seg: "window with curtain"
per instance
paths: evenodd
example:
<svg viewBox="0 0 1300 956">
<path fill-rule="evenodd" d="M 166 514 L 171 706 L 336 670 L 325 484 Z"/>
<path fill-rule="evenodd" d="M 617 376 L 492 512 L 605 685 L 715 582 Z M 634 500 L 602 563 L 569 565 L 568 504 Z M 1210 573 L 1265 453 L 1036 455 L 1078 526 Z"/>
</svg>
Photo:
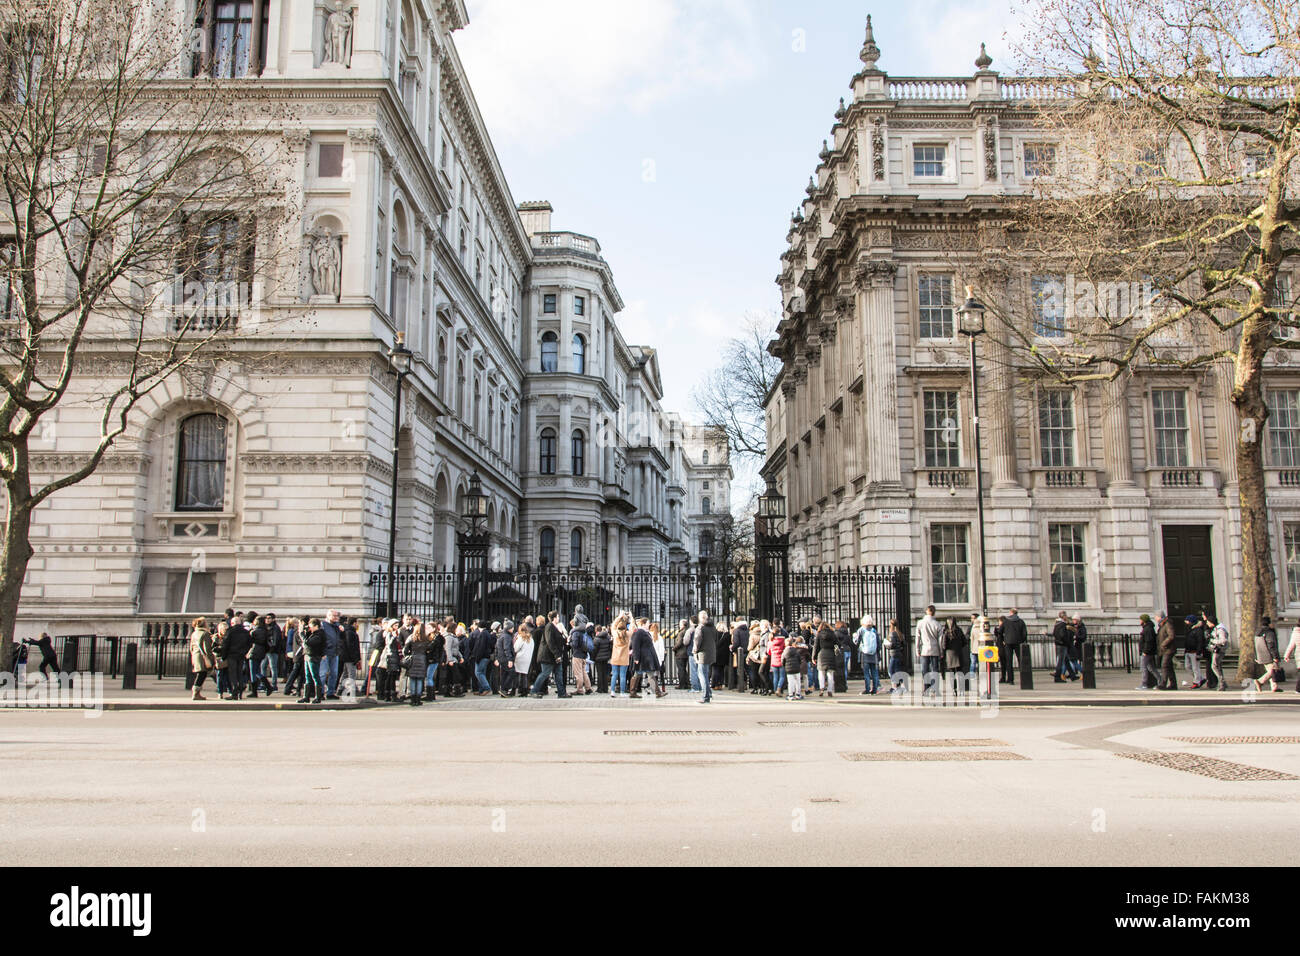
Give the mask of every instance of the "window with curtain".
<svg viewBox="0 0 1300 956">
<path fill-rule="evenodd" d="M 576 568 L 582 564 L 583 556 L 583 539 L 581 530 L 577 529 L 572 529 L 570 539 L 570 565 Z"/>
<path fill-rule="evenodd" d="M 555 562 L 555 533 L 553 529 L 549 528 L 543 528 L 540 534 L 539 564 L 543 566 L 554 566 Z"/>
<path fill-rule="evenodd" d="M 558 337 L 553 331 L 544 332 L 541 338 L 541 372 L 556 372 L 558 367 Z"/>
<path fill-rule="evenodd" d="M 585 361 L 586 345 L 585 338 L 580 334 L 573 335 L 573 351 L 574 373 L 581 375 L 585 374 Z"/>
<path fill-rule="evenodd" d="M 1038 402 L 1041 463 L 1044 467 L 1073 467 L 1075 463 L 1075 433 L 1073 391 L 1053 389 L 1040 392 Z"/>
<path fill-rule="evenodd" d="M 216 414 L 204 413 L 191 416 L 182 421 L 178 434 L 178 460 L 175 499 L 176 511 L 221 511 L 224 500 L 224 478 L 226 462 L 226 421 Z"/>
<path fill-rule="evenodd" d="M 585 437 L 582 431 L 576 429 L 571 436 L 571 454 L 572 474 L 576 476 L 584 476 L 585 458 Z"/>
<path fill-rule="evenodd" d="M 556 463 L 556 434 L 553 429 L 547 428 L 541 432 L 539 446 L 540 451 L 539 466 L 539 472 L 544 475 L 555 475 Z"/>
<path fill-rule="evenodd" d="M 235 78 L 260 75 L 264 69 L 268 29 L 270 0 L 260 3 L 249 0 L 200 0 L 195 26 L 200 41 L 192 60 L 192 75 L 196 77 L 205 75 L 217 78 Z M 254 25 L 255 11 L 260 6 L 261 22 Z"/>
</svg>

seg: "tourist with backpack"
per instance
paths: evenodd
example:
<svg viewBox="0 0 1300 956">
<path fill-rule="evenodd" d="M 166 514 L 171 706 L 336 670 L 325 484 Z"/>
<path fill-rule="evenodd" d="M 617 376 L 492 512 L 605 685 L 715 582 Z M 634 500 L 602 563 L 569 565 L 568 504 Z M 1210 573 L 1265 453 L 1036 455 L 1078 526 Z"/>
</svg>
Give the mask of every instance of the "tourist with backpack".
<svg viewBox="0 0 1300 956">
<path fill-rule="evenodd" d="M 593 690 L 587 669 L 589 654 L 587 625 L 585 623 L 579 626 L 574 626 L 570 632 L 569 643 L 572 671 L 575 687 L 574 694 L 579 695 L 591 694 Z"/>
<path fill-rule="evenodd" d="M 1217 690 L 1222 691 L 1228 691 L 1228 683 L 1224 675 L 1223 666 L 1225 656 L 1230 643 L 1228 629 L 1213 615 L 1202 614 L 1208 630 L 1207 647 L 1210 659 L 1209 668 L 1211 673 L 1217 681 Z"/>
<path fill-rule="evenodd" d="M 863 695 L 879 693 L 879 661 L 880 640 L 872 617 L 868 615 L 861 618 L 861 626 L 854 635 L 853 642 L 859 652 L 864 678 L 864 686 Z"/>
</svg>

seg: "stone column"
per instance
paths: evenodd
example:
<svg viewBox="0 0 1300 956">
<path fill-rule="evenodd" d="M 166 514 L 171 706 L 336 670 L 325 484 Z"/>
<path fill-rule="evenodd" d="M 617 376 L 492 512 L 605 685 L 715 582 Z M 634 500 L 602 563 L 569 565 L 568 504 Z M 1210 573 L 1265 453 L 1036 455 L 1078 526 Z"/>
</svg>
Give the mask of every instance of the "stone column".
<svg viewBox="0 0 1300 956">
<path fill-rule="evenodd" d="M 560 398 L 560 417 L 557 456 L 558 460 L 557 474 L 572 474 L 572 446 L 571 442 L 572 436 L 571 403 L 567 398 Z"/>
<path fill-rule="evenodd" d="M 1015 378 L 1011 354 L 1000 331 L 987 336 L 987 353 L 980 364 L 988 370 L 987 383 L 987 395 L 982 391 L 981 397 L 988 401 L 990 410 L 988 434 L 994 488 L 1016 487 L 1019 483 L 1017 463 L 1014 398 Z"/>
<path fill-rule="evenodd" d="M 1224 485 L 1235 485 L 1238 480 L 1236 450 L 1240 425 L 1237 410 L 1232 401 L 1233 371 L 1229 362 L 1223 360 L 1212 365 L 1212 373 L 1214 377 L 1216 422 L 1220 438 L 1219 463 Z M 1260 442 L 1266 439 L 1264 428 L 1256 427 L 1256 437 Z"/>
<path fill-rule="evenodd" d="M 895 330 L 893 294 L 897 265 L 890 259 L 874 259 L 860 262 L 856 271 L 858 286 L 859 309 L 863 317 L 864 386 L 864 415 L 867 444 L 867 476 L 872 486 L 896 486 L 901 484 Z"/>
<path fill-rule="evenodd" d="M 1134 485 L 1132 467 L 1129 429 L 1127 387 L 1127 381 L 1122 378 L 1105 384 L 1102 390 L 1104 451 L 1106 469 L 1109 487 L 1130 487 Z"/>
</svg>

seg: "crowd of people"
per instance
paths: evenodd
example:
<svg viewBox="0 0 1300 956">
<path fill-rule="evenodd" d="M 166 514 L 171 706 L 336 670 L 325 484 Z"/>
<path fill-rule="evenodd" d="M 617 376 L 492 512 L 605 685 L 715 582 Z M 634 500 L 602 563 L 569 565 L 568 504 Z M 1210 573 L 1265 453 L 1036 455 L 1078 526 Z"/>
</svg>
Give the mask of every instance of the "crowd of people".
<svg viewBox="0 0 1300 956">
<path fill-rule="evenodd" d="M 413 613 L 372 623 L 363 639 L 356 620 L 331 609 L 322 617 L 290 617 L 281 624 L 274 613 L 227 611 L 212 630 L 205 618 L 195 618 L 189 643 L 194 700 L 206 700 L 201 691 L 211 675 L 222 700 L 283 693 L 305 704 L 359 695 L 416 706 L 443 697 L 544 697 L 554 683 L 557 698 L 598 694 L 635 699 L 667 696 L 670 656 L 678 689 L 694 691 L 705 704 L 723 687 L 796 701 L 812 694 L 833 697 L 855 671 L 861 673 L 863 695 L 880 694 L 882 673 L 894 684 L 918 662 L 923 692 L 938 695 L 941 682 L 958 694 L 977 684 L 979 621 L 974 615 L 966 631 L 959 620 L 940 621 L 931 605 L 909 636 L 893 618 L 882 628 L 868 615 L 853 623 L 814 616 L 790 626 L 766 620 L 717 622 L 704 610 L 666 630 L 659 622 L 622 613 L 608 626 L 592 623 L 580 604 L 567 620 L 557 611 L 512 621 L 458 623 L 453 617 L 423 621 Z M 1229 643 L 1226 627 L 1209 614 L 1188 617 L 1183 645 L 1188 676 L 1182 687 L 1229 689 L 1222 665 Z M 1171 620 L 1163 614 L 1140 616 L 1141 689 L 1176 690 L 1175 658 L 1179 643 Z M 1280 653 L 1276 631 L 1267 619 L 1256 641 L 1254 685 L 1280 691 L 1284 660 L 1300 658 L 1300 624 L 1293 630 L 1287 650 Z M 1029 647 L 1028 629 L 1014 608 L 992 625 L 987 641 L 997 647 L 1001 682 L 1010 684 Z M 1087 629 L 1080 616 L 1059 613 L 1052 635 L 1057 655 L 1055 682 L 1079 680 Z M 53 649 L 35 640 L 44 661 L 53 661 Z"/>
</svg>

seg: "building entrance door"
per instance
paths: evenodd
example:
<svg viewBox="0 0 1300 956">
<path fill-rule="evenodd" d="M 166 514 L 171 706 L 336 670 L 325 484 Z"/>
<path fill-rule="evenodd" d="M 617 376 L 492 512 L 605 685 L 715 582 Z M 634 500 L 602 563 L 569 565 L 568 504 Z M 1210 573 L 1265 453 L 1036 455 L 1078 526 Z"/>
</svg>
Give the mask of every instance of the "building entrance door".
<svg viewBox="0 0 1300 956">
<path fill-rule="evenodd" d="M 1215 614 L 1215 590 L 1210 539 L 1210 526 L 1166 525 L 1162 527 L 1166 609 L 1180 638 L 1187 631 L 1183 618 L 1188 614 L 1199 615 L 1202 610 L 1210 614 Z"/>
</svg>

